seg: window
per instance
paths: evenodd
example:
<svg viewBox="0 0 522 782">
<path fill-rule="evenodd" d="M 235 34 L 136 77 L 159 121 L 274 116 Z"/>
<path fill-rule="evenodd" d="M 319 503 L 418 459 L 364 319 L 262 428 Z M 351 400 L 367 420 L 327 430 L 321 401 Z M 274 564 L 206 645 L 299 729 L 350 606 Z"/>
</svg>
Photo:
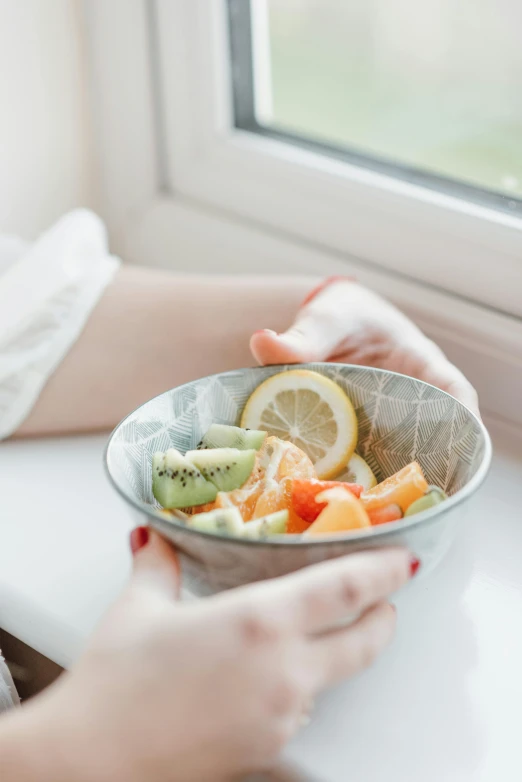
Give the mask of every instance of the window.
<svg viewBox="0 0 522 782">
<path fill-rule="evenodd" d="M 516 0 L 309 0 L 85 0 L 99 100 L 97 116 L 115 248 L 131 257 L 159 258 L 164 264 L 198 242 L 202 258 L 219 256 L 219 269 L 264 271 L 259 261 L 277 245 L 280 257 L 293 256 L 287 268 L 295 270 L 307 255 L 306 272 L 339 273 L 343 266 L 364 279 L 381 279 L 381 290 L 415 290 L 415 307 L 435 298 L 441 304 L 430 308 L 443 320 L 468 302 L 520 320 L 522 316 L 522 110 L 519 82 L 522 69 L 522 50 L 517 41 L 522 19 L 522 5 Z M 279 260 L 267 268 L 286 269 Z"/>
<path fill-rule="evenodd" d="M 512 213 L 522 214 L 522 109 L 520 77 L 522 73 L 522 48 L 520 44 L 522 5 L 515 0 L 431 0 L 423 4 L 413 0 L 350 0 L 229 0 L 231 49 L 233 58 L 235 127 L 301 144 L 375 170 L 472 199 Z"/>
</svg>

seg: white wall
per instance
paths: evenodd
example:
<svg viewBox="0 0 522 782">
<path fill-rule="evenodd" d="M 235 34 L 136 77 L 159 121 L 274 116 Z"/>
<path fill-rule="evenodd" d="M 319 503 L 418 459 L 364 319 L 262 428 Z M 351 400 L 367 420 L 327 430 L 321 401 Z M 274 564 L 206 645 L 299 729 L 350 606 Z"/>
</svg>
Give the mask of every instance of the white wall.
<svg viewBox="0 0 522 782">
<path fill-rule="evenodd" d="M 83 41 L 79 0 L 0 0 L 0 232 L 16 232 L 28 237 L 35 236 L 62 213 L 75 206 L 96 206 L 91 143 L 84 62 Z"/>
</svg>

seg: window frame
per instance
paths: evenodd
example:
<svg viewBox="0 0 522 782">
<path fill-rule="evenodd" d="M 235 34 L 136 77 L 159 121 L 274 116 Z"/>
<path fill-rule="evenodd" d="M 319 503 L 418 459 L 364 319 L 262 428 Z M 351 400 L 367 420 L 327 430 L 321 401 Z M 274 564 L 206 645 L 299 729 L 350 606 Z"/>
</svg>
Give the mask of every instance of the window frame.
<svg viewBox="0 0 522 782">
<path fill-rule="evenodd" d="M 511 314 L 522 315 L 522 219 L 485 206 L 412 183 L 270 137 L 234 128 L 226 0 L 199 0 L 195 4 L 178 0 L 157 0 L 159 63 L 162 78 L 161 101 L 166 131 L 165 159 L 170 169 L 169 181 L 186 196 L 314 244 L 451 292 Z"/>
<path fill-rule="evenodd" d="M 228 65 L 228 39 L 224 0 L 83 0 L 100 191 L 97 207 L 108 224 L 112 249 L 128 261 L 191 272 L 350 274 L 392 299 L 450 354 L 481 390 L 485 408 L 522 423 L 517 391 L 522 384 L 522 298 L 515 295 L 522 290 L 522 228 L 513 217 L 430 191 L 269 138 L 233 129 Z M 424 258 L 423 275 L 418 274 L 417 258 Z M 493 258 L 495 275 L 487 274 Z"/>
<path fill-rule="evenodd" d="M 301 135 L 277 126 L 270 118 L 271 109 L 267 110 L 265 105 L 270 104 L 270 64 L 259 42 L 259 36 L 253 36 L 253 24 L 262 29 L 262 35 L 269 35 L 268 0 L 227 0 L 229 44 L 231 58 L 232 110 L 234 128 L 271 138 L 349 163 L 403 181 L 497 210 L 522 220 L 522 199 L 491 191 L 446 176 L 440 175 L 405 164 L 395 163 L 382 157 L 373 156 L 369 153 Z"/>
</svg>

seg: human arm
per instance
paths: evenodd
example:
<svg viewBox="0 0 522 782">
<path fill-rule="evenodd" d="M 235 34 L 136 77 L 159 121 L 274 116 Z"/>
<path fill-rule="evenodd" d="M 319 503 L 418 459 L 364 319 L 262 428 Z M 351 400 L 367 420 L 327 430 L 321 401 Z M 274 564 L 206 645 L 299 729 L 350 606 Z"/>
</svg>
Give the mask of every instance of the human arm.
<svg viewBox="0 0 522 782">
<path fill-rule="evenodd" d="M 411 375 L 444 389 L 478 412 L 477 394 L 463 375 L 425 335 L 400 311 L 376 294 L 354 282 L 340 280 L 328 286 L 304 306 L 300 305 L 318 281 L 311 277 L 186 276 L 135 267 L 123 267 L 106 290 L 77 341 L 44 388 L 30 415 L 18 430 L 18 437 L 110 428 L 143 401 L 167 389 L 199 377 L 252 364 L 252 352 L 260 363 L 334 360 L 348 363 L 365 364 Z"/>
<path fill-rule="evenodd" d="M 265 326 L 281 331 L 290 326 L 301 301 L 317 280 L 305 277 L 189 276 L 125 265 L 119 270 L 94 309 L 79 338 L 46 384 L 30 414 L 17 432 L 17 436 L 28 436 L 110 429 L 125 415 L 149 398 L 179 384 L 210 374 L 253 364 L 248 342 L 253 332 Z"/>
<path fill-rule="evenodd" d="M 393 634 L 396 616 L 387 599 L 411 577 L 412 569 L 409 554 L 400 548 L 364 553 L 324 563 L 286 577 L 238 589 L 195 603 L 177 603 L 179 570 L 175 554 L 164 540 L 153 532 L 135 555 L 133 580 L 96 631 L 83 658 L 50 689 L 0 721 L 0 777 L 3 782 L 141 782 L 187 782 L 211 779 L 216 782 L 273 765 L 286 742 L 299 728 L 314 696 L 322 689 L 363 669 L 385 648 Z M 329 631 L 348 614 L 361 616 L 351 626 Z"/>
</svg>

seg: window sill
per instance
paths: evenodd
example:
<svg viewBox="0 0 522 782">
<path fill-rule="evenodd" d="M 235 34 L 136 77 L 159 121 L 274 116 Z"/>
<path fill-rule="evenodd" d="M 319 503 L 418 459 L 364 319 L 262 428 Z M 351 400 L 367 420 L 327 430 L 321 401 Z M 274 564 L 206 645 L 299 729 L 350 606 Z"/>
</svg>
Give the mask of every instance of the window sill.
<svg viewBox="0 0 522 782">
<path fill-rule="evenodd" d="M 337 687 L 318 702 L 311 725 L 291 746 L 287 757 L 304 770 L 301 776 L 343 782 L 348 766 L 356 779 L 383 779 L 400 782 L 435 782 L 457 776 L 463 782 L 478 779 L 519 779 L 522 771 L 518 748 L 519 661 L 522 654 L 522 573 L 516 553 L 522 546 L 522 528 L 517 519 L 522 502 L 522 432 L 489 420 L 496 451 L 491 473 L 485 486 L 470 503 L 467 518 L 463 518 L 455 543 L 439 569 L 398 597 L 399 631 L 392 647 L 372 670 L 348 685 Z M 108 484 L 101 465 L 105 436 L 5 443 L 0 453 L 0 488 L 3 499 L 3 537 L 0 549 L 0 623 L 4 629 L 61 666 L 67 667 L 77 658 L 101 614 L 120 591 L 130 572 L 128 536 L 132 523 L 130 514 Z M 21 506 L 18 498 L 24 491 L 23 467 L 29 457 L 40 465 L 32 490 L 39 499 L 38 512 Z M 77 504 L 75 474 L 82 465 L 84 500 Z M 56 500 L 56 475 L 62 484 L 59 504 Z M 396 724 L 409 741 L 397 741 Z M 506 626 L 509 630 L 509 655 L 506 648 Z M 377 754 L 370 749 L 376 745 L 382 748 Z"/>
<path fill-rule="evenodd" d="M 483 411 L 522 424 L 522 406 L 519 399 L 519 390 L 522 386 L 522 320 L 502 314 L 462 298 L 383 270 L 352 257 L 332 253 L 321 247 L 302 242 L 275 231 L 270 231 L 252 221 L 234 220 L 227 212 L 209 207 L 205 208 L 188 199 L 164 197 L 156 200 L 128 230 L 117 250 L 126 261 L 173 269 L 181 272 L 257 274 L 309 274 L 324 276 L 339 274 L 356 276 L 359 281 L 390 299 L 413 319 L 433 340 L 437 342 L 470 379 L 479 391 Z"/>
</svg>

